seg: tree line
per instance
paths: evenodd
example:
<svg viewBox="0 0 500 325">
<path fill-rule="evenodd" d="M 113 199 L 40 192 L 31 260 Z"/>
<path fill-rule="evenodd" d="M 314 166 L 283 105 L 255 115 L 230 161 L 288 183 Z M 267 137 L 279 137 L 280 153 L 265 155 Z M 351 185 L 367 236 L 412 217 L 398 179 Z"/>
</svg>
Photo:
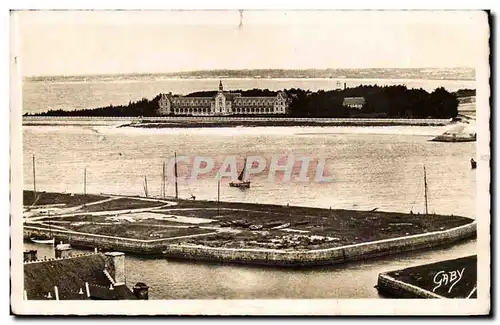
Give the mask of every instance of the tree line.
<svg viewBox="0 0 500 325">
<path fill-rule="evenodd" d="M 306 91 L 299 89 L 291 89 L 286 91 L 293 98 L 290 104 L 290 115 L 297 117 L 380 117 L 403 118 L 448 118 L 455 117 L 458 112 L 458 100 L 456 94 L 451 93 L 440 87 L 430 93 L 422 89 L 410 89 L 402 85 L 392 86 L 362 85 L 357 87 L 340 90 L 324 91 L 320 90 L 316 92 Z M 347 107 L 344 103 L 345 97 L 364 97 L 364 105 L 360 108 Z"/>
<path fill-rule="evenodd" d="M 339 90 L 324 91 L 320 90 L 315 92 L 296 88 L 286 89 L 285 92 L 290 99 L 288 116 L 297 117 L 383 117 L 400 118 L 449 118 L 457 116 L 459 102 L 457 97 L 466 95 L 475 94 L 475 90 L 465 89 L 453 93 L 449 92 L 442 87 L 429 92 L 423 89 L 408 89 L 405 85 L 390 86 L 362 85 L 356 87 Z M 128 103 L 128 105 L 109 106 L 92 109 L 87 109 L 70 111 L 62 110 L 50 110 L 44 113 L 30 114 L 24 116 L 125 116 L 129 117 L 140 116 L 151 117 L 158 116 L 158 104 L 161 94 L 150 100 L 144 98 L 138 101 Z M 276 96 L 278 92 L 267 89 L 253 89 L 230 91 L 241 93 L 242 96 Z M 360 108 L 347 107 L 344 103 L 345 97 L 364 97 L 364 105 Z M 185 97 L 208 97 L 215 96 L 216 91 L 200 91 L 189 94 Z"/>
<path fill-rule="evenodd" d="M 465 97 L 476 96 L 476 90 L 474 89 L 460 89 L 453 93 L 458 97 Z"/>
<path fill-rule="evenodd" d="M 33 114 L 23 114 L 26 116 L 93 116 L 97 117 L 106 116 L 114 116 L 135 117 L 142 116 L 151 117 L 158 116 L 157 109 L 158 111 L 159 100 L 162 95 L 158 95 L 151 100 L 144 98 L 138 101 L 131 101 L 126 105 L 111 105 L 104 107 L 90 109 L 72 110 L 50 110 L 46 112 Z"/>
</svg>

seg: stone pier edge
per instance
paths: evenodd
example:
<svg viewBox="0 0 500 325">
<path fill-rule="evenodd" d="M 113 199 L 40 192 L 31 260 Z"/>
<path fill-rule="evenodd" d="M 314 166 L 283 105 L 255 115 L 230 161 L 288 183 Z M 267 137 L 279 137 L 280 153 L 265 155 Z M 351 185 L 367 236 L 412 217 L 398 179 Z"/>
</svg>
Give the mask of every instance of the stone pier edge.
<svg viewBox="0 0 500 325">
<path fill-rule="evenodd" d="M 172 243 L 167 239 L 143 240 L 59 230 L 52 229 L 52 234 L 56 236 L 58 240 L 68 240 L 71 244 L 91 247 L 97 247 L 102 250 L 118 250 L 138 254 L 161 254 L 165 257 L 185 259 L 238 263 L 285 266 L 308 266 L 336 264 L 375 257 L 390 255 L 449 244 L 466 239 L 474 238 L 476 234 L 477 223 L 474 221 L 468 224 L 446 230 L 369 242 L 338 247 L 313 250 L 287 251 L 272 249 L 234 248 L 211 247 L 196 245 L 183 245 L 176 243 Z M 28 239 L 31 237 L 43 234 L 48 234 L 48 229 L 29 226 L 24 226 L 24 237 Z"/>
<path fill-rule="evenodd" d="M 386 273 L 380 273 L 378 277 L 377 285 L 377 289 L 382 292 L 388 293 L 396 297 L 407 298 L 430 298 L 445 299 L 447 298 L 406 282 L 398 280 L 390 276 Z"/>
</svg>

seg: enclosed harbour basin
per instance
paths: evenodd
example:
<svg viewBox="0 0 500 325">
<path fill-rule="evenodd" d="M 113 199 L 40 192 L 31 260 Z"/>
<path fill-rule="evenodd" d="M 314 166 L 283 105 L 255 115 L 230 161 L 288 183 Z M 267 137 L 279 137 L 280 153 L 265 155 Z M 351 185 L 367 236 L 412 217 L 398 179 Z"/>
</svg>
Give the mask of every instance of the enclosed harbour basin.
<svg viewBox="0 0 500 325">
<path fill-rule="evenodd" d="M 49 193 L 37 193 L 38 201 L 33 205 L 33 192 L 25 191 L 24 236 L 26 240 L 41 236 L 52 236 L 57 241 L 67 242 L 71 245 L 126 252 L 157 257 L 282 266 L 308 266 L 334 264 L 444 245 L 476 237 L 476 221 L 465 217 L 428 214 L 410 214 L 376 211 L 339 210 L 276 205 L 135 197 Z"/>
</svg>

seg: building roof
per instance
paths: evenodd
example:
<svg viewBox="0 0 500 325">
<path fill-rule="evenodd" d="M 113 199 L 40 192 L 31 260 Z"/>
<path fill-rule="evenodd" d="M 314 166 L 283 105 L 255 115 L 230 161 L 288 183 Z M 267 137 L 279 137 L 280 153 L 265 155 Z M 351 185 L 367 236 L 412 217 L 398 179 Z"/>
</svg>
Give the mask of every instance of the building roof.
<svg viewBox="0 0 500 325">
<path fill-rule="evenodd" d="M 238 100 L 243 100 L 241 101 L 250 100 L 257 100 L 274 101 L 276 97 L 276 96 L 247 96 L 243 97 L 239 97 Z"/>
<path fill-rule="evenodd" d="M 273 101 L 278 95 L 268 96 L 244 96 L 240 93 L 223 91 L 222 94 L 225 96 L 226 100 L 232 101 L 239 100 L 260 100 Z M 181 101 L 195 101 L 193 102 L 200 101 L 213 100 L 217 97 L 218 93 L 212 96 L 200 97 L 202 96 L 182 96 L 172 97 L 172 102 Z M 281 94 L 283 98 L 288 99 L 288 97 L 286 93 L 282 91 L 277 93 Z"/>
<path fill-rule="evenodd" d="M 114 287 L 114 290 L 109 290 L 111 282 L 105 274 L 105 256 L 100 253 L 95 254 L 82 255 L 59 259 L 40 260 L 31 262 L 24 263 L 24 288 L 26 291 L 27 299 L 32 300 L 47 299 L 48 292 L 51 292 L 52 299 L 55 299 L 54 295 L 54 287 L 57 286 L 60 300 L 78 299 L 87 299 L 85 282 L 88 282 L 91 295 L 98 299 L 132 299 L 136 298 L 127 286 L 123 285 Z M 103 293 L 104 288 L 113 293 Z M 80 290 L 83 290 L 84 294 L 79 294 Z"/>
<path fill-rule="evenodd" d="M 345 97 L 343 103 L 343 105 L 347 106 L 358 105 L 363 105 L 365 104 L 365 100 L 364 97 Z"/>
<path fill-rule="evenodd" d="M 195 100 L 209 100 L 213 98 L 215 96 L 210 96 L 202 97 L 198 96 L 196 97 L 192 96 L 194 97 L 188 96 L 190 97 L 184 96 L 180 96 L 182 97 L 172 97 L 176 100 L 182 100 L 186 101 Z"/>
<path fill-rule="evenodd" d="M 281 94 L 284 99 L 288 99 L 289 98 L 286 92 L 284 91 L 279 91 L 278 94 Z"/>
</svg>

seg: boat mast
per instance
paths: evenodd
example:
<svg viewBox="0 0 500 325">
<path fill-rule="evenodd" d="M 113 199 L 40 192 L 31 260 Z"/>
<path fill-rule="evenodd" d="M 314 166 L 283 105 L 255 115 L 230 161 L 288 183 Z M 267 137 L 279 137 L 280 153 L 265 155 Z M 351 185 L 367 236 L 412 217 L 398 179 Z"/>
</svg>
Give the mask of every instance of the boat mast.
<svg viewBox="0 0 500 325">
<path fill-rule="evenodd" d="M 87 179 L 86 175 L 87 174 L 86 172 L 86 168 L 84 168 L 84 195 L 86 195 L 86 177 Z"/>
<path fill-rule="evenodd" d="M 50 214 L 50 210 L 47 210 L 48 223 L 49 227 L 49 239 L 53 238 L 52 233 L 51 227 Z M 55 240 L 54 239 L 53 244 L 55 244 Z"/>
<path fill-rule="evenodd" d="M 163 162 L 162 177 L 162 196 L 164 199 L 166 195 L 166 191 L 165 176 L 165 162 Z"/>
<path fill-rule="evenodd" d="M 218 187 L 217 203 L 217 207 L 218 215 L 220 215 L 220 176 L 219 172 L 217 173 Z"/>
<path fill-rule="evenodd" d="M 144 179 L 144 186 L 145 196 L 148 197 L 148 188 L 147 181 L 147 177 L 145 174 Z"/>
<path fill-rule="evenodd" d="M 176 152 L 174 152 L 174 163 L 175 161 L 174 168 L 175 186 L 175 198 L 178 199 L 178 182 L 177 177 L 178 179 L 177 171 L 177 167 Z"/>
<path fill-rule="evenodd" d="M 424 165 L 424 188 L 425 206 L 425 213 L 428 214 L 428 191 L 427 187 L 426 170 Z"/>
<path fill-rule="evenodd" d="M 33 205 L 36 201 L 36 184 L 35 167 L 35 155 L 33 154 L 32 160 L 33 178 L 33 192 L 34 190 Z"/>
</svg>

